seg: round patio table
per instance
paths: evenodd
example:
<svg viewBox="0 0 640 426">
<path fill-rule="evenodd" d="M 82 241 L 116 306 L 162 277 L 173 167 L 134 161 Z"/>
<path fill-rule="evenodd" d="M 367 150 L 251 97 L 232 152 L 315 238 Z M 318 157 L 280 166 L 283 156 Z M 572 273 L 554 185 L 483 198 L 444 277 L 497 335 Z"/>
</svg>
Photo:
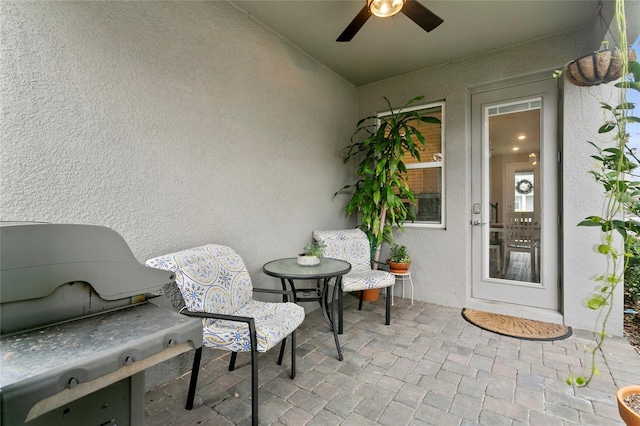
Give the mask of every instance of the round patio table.
<svg viewBox="0 0 640 426">
<path fill-rule="evenodd" d="M 295 303 L 302 302 L 319 301 L 324 318 L 333 333 L 339 360 L 343 359 L 337 333 L 337 328 L 334 324 L 334 303 L 336 291 L 341 288 L 342 276 L 351 270 L 351 265 L 347 262 L 334 259 L 322 258 L 319 264 L 314 266 L 302 266 L 297 263 L 297 258 L 287 258 L 270 261 L 263 266 L 264 273 L 272 277 L 280 278 L 283 290 L 287 290 L 287 282 L 293 294 Z M 315 287 L 296 288 L 294 280 L 316 280 Z M 335 280 L 333 290 L 329 296 L 330 280 Z"/>
</svg>

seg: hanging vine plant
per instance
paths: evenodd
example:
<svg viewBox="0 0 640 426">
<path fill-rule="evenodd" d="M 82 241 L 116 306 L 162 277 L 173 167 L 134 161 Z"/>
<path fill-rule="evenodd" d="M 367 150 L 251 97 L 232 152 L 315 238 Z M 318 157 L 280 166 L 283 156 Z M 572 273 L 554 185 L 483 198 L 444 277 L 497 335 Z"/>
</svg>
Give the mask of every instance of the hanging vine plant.
<svg viewBox="0 0 640 426">
<path fill-rule="evenodd" d="M 599 311 L 596 322 L 593 344 L 585 350 L 589 359 L 582 375 L 572 375 L 567 379 L 567 383 L 586 387 L 599 372 L 596 363 L 597 356 L 607 335 L 607 325 L 614 305 L 613 299 L 616 288 L 624 281 L 624 273 L 633 254 L 627 250 L 629 240 L 640 237 L 640 223 L 633 217 L 640 217 L 640 175 L 636 172 L 640 161 L 629 144 L 628 123 L 640 123 L 640 118 L 630 115 L 636 106 L 626 100 L 627 89 L 640 91 L 640 65 L 634 52 L 626 49 L 627 44 L 624 0 L 616 0 L 615 20 L 622 50 L 614 49 L 609 56 L 619 64 L 621 81 L 615 84 L 618 89 L 618 104 L 614 106 L 601 101 L 601 107 L 606 118 L 598 130 L 598 134 L 610 136 L 609 141 L 601 144 L 589 142 L 598 152 L 591 156 L 599 165 L 589 172 L 605 191 L 605 200 L 602 214 L 586 217 L 578 226 L 594 226 L 601 229 L 600 240 L 595 250 L 606 258 L 606 267 L 604 272 L 595 278 L 597 286 L 595 290 L 589 293 L 583 301 L 584 305 L 590 309 Z M 595 84 L 605 83 L 611 80 L 598 72 L 599 77 L 594 80 Z M 566 76 L 570 66 L 566 66 L 564 70 Z M 555 75 L 562 75 L 562 70 Z M 572 83 L 571 77 L 566 78 Z"/>
</svg>

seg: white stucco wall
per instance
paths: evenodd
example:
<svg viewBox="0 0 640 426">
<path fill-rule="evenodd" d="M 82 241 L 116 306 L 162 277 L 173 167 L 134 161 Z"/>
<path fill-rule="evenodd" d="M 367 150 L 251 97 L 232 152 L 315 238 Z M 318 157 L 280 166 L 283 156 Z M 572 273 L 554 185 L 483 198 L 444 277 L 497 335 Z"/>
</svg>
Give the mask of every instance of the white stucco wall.
<svg viewBox="0 0 640 426">
<path fill-rule="evenodd" d="M 573 32 L 557 35 L 445 65 L 358 87 L 358 116 L 362 117 L 386 110 L 382 96 L 388 97 L 394 105 L 400 105 L 414 96 L 425 95 L 425 102 L 446 99 L 445 159 L 446 229 L 406 228 L 406 233 L 397 235 L 397 241 L 409 247 L 413 258 L 412 273 L 416 287 L 416 299 L 449 306 L 462 307 L 467 305 L 471 297 L 471 241 L 470 237 L 471 203 L 471 138 L 470 119 L 471 91 L 486 87 L 503 87 L 515 79 L 526 80 L 541 73 L 551 76 L 551 72 L 577 56 L 588 44 L 583 41 L 592 38 L 591 30 L 587 28 Z M 589 96 L 572 87 L 566 90 L 563 114 L 565 126 L 562 137 L 565 145 L 563 169 L 563 180 L 573 189 L 563 191 L 564 213 L 564 244 L 562 277 L 565 288 L 565 297 L 561 304 L 565 323 L 581 329 L 593 329 L 594 315 L 581 305 L 585 289 L 596 285 L 588 280 L 597 271 L 602 272 L 604 263 L 591 249 L 594 241 L 583 228 L 576 228 L 576 224 L 583 219 L 588 208 L 601 202 L 601 192 L 586 172 L 592 165 L 586 142 L 589 131 L 596 131 L 597 127 L 586 131 L 585 124 L 600 121 L 598 102 Z M 622 304 L 620 300 L 610 321 L 608 331 L 615 335 L 622 335 Z"/>
<path fill-rule="evenodd" d="M 595 246 L 601 242 L 601 233 L 599 228 L 574 226 L 590 215 L 602 216 L 604 204 L 603 187 L 594 181 L 588 171 L 598 164 L 589 157 L 597 152 L 587 141 L 606 144 L 608 135 L 598 135 L 597 130 L 605 115 L 599 107 L 599 101 L 617 105 L 617 90 L 611 85 L 582 88 L 568 84 L 564 84 L 564 132 L 563 168 L 567 172 L 563 173 L 564 226 L 562 230 L 564 243 L 563 255 L 565 284 L 563 306 L 567 322 L 576 328 L 593 329 L 599 312 L 585 308 L 586 292 L 594 289 L 597 284 L 593 279 L 606 271 L 605 257 L 596 253 Z M 615 304 L 618 308 L 613 311 L 609 323 L 608 332 L 617 335 L 622 335 L 622 316 L 623 290 L 621 286 L 617 289 Z"/>
<path fill-rule="evenodd" d="M 337 152 L 349 141 L 355 122 L 355 87 L 227 2 L 4 2 L 0 2 L 0 100 L 2 111 L 0 126 L 0 220 L 96 224 L 111 227 L 123 236 L 140 262 L 153 256 L 211 242 L 232 246 L 243 256 L 256 286 L 279 287 L 280 283 L 260 271 L 267 260 L 295 255 L 310 240 L 313 229 L 352 226 L 331 195 L 348 181 L 349 168 L 342 165 Z M 158 380 L 170 380 L 171 374 L 161 374 Z"/>
<path fill-rule="evenodd" d="M 344 225 L 341 208 L 330 201 L 335 190 L 343 185 L 349 170 L 338 160 L 337 151 L 349 141 L 355 117 L 355 88 L 227 2 L 58 2 L 2 3 L 2 144 L 0 174 L 2 181 L 1 220 L 26 220 L 101 224 L 120 232 L 140 260 L 166 252 L 212 241 L 233 246 L 244 256 L 257 281 L 264 281 L 258 272 L 263 262 L 278 256 L 295 255 L 316 227 Z"/>
<path fill-rule="evenodd" d="M 595 149 L 586 142 L 591 141 L 603 146 L 611 142 L 611 133 L 599 135 L 597 131 L 606 116 L 600 106 L 601 101 L 615 106 L 620 103 L 618 90 L 611 84 L 592 87 L 579 87 L 566 83 L 564 87 L 563 102 L 563 165 L 564 169 L 563 178 L 564 227 L 562 228 L 564 244 L 563 256 L 564 264 L 563 279 L 565 284 L 563 307 L 566 323 L 577 328 L 592 330 L 601 311 L 593 311 L 584 307 L 588 290 L 591 291 L 599 284 L 594 281 L 595 277 L 604 274 L 607 268 L 604 256 L 596 253 L 595 246 L 600 243 L 601 237 L 599 228 L 573 226 L 590 215 L 601 215 L 604 207 L 603 188 L 594 181 L 588 171 L 597 165 L 589 156 L 596 154 Z M 613 309 L 607 323 L 607 333 L 621 337 L 623 329 L 623 288 L 619 285 L 614 296 Z M 625 8 L 628 43 L 632 44 L 640 34 L 640 3 L 636 1 L 625 1 Z M 608 38 L 617 33 L 614 21 Z"/>
<path fill-rule="evenodd" d="M 445 159 L 446 229 L 416 228 L 406 228 L 406 234 L 398 234 L 397 239 L 411 248 L 413 260 L 412 269 L 417 283 L 416 298 L 450 306 L 463 307 L 467 299 L 470 280 L 470 221 L 471 217 L 470 170 L 470 89 L 488 85 L 517 76 L 526 76 L 547 70 L 550 76 L 552 68 L 562 65 L 580 43 L 579 34 L 573 33 L 544 39 L 507 49 L 367 85 L 358 88 L 358 115 L 363 116 L 386 109 L 381 96 L 388 96 L 394 105 L 398 105 L 414 96 L 425 95 L 425 100 L 446 100 Z"/>
</svg>

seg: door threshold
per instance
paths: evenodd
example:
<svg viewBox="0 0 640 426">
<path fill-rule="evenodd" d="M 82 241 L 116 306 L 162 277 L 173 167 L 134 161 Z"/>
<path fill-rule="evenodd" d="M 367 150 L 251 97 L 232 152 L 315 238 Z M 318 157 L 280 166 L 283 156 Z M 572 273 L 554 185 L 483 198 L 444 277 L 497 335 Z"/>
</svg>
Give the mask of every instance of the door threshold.
<svg viewBox="0 0 640 426">
<path fill-rule="evenodd" d="M 527 319 L 564 325 L 564 315 L 558 311 L 534 307 L 506 303 L 480 299 L 472 299 L 468 299 L 467 308 L 477 310 L 499 314 L 513 316 Z"/>
</svg>

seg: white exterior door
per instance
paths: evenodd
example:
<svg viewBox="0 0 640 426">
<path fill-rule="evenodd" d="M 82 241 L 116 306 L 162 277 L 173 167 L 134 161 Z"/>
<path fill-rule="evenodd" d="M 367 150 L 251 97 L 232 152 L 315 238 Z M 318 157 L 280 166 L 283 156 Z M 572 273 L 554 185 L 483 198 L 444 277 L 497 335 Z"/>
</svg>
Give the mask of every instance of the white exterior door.
<svg viewBox="0 0 640 426">
<path fill-rule="evenodd" d="M 471 213 L 472 267 L 472 298 L 556 310 L 559 306 L 558 273 L 558 144 L 557 117 L 558 109 L 556 80 L 544 80 L 501 89 L 478 93 L 472 95 L 472 209 Z"/>
</svg>

